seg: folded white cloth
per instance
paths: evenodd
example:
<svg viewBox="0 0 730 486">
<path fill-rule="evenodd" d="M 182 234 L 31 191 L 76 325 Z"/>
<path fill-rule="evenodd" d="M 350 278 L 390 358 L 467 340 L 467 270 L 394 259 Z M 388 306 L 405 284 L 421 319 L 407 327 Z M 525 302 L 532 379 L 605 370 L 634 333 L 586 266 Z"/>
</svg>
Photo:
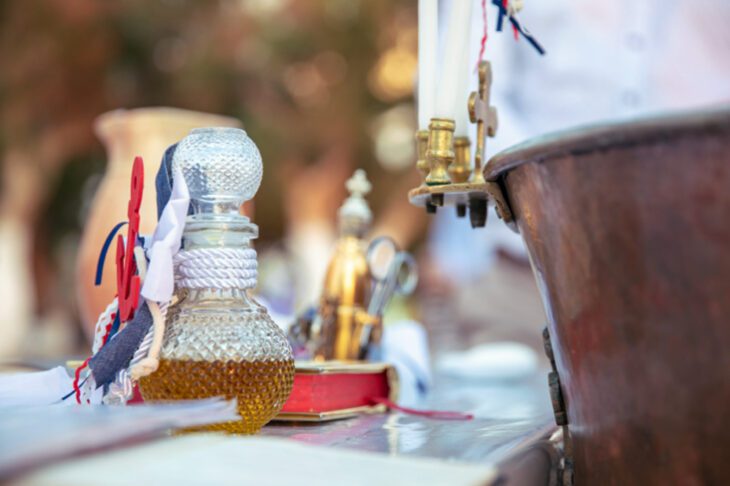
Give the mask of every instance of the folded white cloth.
<svg viewBox="0 0 730 486">
<path fill-rule="evenodd" d="M 67 372 L 63 367 L 59 366 L 46 371 L 0 374 L 0 406 L 24 406 L 49 405 L 60 401 L 62 397 L 73 390 L 73 381 Z M 67 400 L 68 403 L 75 403 L 75 400 Z"/>
<path fill-rule="evenodd" d="M 436 367 L 440 373 L 451 376 L 469 380 L 517 380 L 529 377 L 538 371 L 538 358 L 536 352 L 529 346 L 514 342 L 497 342 L 480 345 L 467 351 L 446 353 L 437 360 Z"/>
</svg>

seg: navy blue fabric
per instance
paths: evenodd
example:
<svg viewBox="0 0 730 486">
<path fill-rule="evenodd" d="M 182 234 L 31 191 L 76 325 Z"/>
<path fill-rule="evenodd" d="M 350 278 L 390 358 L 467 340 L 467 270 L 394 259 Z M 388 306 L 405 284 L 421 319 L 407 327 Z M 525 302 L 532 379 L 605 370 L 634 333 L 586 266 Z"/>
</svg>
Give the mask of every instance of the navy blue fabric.
<svg viewBox="0 0 730 486">
<path fill-rule="evenodd" d="M 164 154 L 155 179 L 157 208 L 158 221 L 164 208 L 171 196 L 172 184 L 173 180 L 172 173 L 172 159 L 177 146 L 177 144 L 168 147 Z"/>
<path fill-rule="evenodd" d="M 169 147 L 165 152 L 155 179 L 157 208 L 158 221 L 164 208 L 167 204 L 171 196 L 173 182 L 172 165 L 173 156 L 177 147 L 177 143 Z M 192 207 L 188 207 L 188 215 L 192 214 Z"/>
<path fill-rule="evenodd" d="M 137 310 L 133 319 L 127 323 L 126 327 L 118 333 L 114 339 L 110 339 L 89 361 L 89 367 L 96 382 L 97 387 L 105 385 L 113 381 L 120 370 L 127 367 L 146 334 L 152 325 L 152 316 L 146 302 L 143 302 Z"/>
</svg>

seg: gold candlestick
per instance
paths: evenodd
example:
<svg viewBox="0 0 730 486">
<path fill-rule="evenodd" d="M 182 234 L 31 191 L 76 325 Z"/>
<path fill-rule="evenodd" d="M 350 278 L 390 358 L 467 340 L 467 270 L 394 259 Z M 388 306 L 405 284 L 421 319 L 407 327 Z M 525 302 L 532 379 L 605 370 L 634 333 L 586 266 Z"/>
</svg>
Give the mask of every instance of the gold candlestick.
<svg viewBox="0 0 730 486">
<path fill-rule="evenodd" d="M 448 173 L 452 183 L 460 183 L 467 182 L 472 172 L 471 165 L 470 142 L 469 138 L 466 136 L 457 136 L 454 140 L 454 148 L 455 158 L 453 163 L 448 168 Z"/>
<path fill-rule="evenodd" d="M 451 182 L 447 169 L 449 165 L 453 162 L 455 157 L 453 140 L 453 136 L 455 128 L 455 122 L 449 119 L 433 118 L 429 125 L 428 147 L 426 152 L 426 156 L 430 166 L 430 171 L 425 181 L 428 186 L 445 185 Z"/>
</svg>

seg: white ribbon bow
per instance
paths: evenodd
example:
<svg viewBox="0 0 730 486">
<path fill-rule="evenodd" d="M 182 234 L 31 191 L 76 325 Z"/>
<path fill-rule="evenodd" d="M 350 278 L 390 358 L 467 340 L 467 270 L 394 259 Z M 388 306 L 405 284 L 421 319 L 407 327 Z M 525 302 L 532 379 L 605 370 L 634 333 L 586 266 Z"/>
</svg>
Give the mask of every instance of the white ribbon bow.
<svg viewBox="0 0 730 486">
<path fill-rule="evenodd" d="M 168 202 L 164 208 L 152 237 L 148 253 L 150 261 L 142 288 L 141 294 L 145 299 L 156 302 L 170 302 L 174 289 L 174 278 L 173 257 L 179 251 L 190 201 L 190 197 L 185 180 L 180 171 L 174 171 L 172 192 Z"/>
</svg>

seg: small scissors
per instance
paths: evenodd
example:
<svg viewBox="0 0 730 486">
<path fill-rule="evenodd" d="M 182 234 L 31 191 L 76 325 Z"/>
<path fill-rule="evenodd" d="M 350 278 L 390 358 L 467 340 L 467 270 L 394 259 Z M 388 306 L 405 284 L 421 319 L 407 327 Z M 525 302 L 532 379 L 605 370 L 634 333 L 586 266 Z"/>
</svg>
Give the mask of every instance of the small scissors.
<svg viewBox="0 0 730 486">
<path fill-rule="evenodd" d="M 382 236 L 374 239 L 369 246 L 366 256 L 372 277 L 375 282 L 368 308 L 368 314 L 375 316 L 382 316 L 386 306 L 394 294 L 409 295 L 414 291 L 418 281 L 417 265 L 411 254 L 404 251 L 399 251 L 396 244 L 392 238 L 386 236 Z"/>
</svg>

